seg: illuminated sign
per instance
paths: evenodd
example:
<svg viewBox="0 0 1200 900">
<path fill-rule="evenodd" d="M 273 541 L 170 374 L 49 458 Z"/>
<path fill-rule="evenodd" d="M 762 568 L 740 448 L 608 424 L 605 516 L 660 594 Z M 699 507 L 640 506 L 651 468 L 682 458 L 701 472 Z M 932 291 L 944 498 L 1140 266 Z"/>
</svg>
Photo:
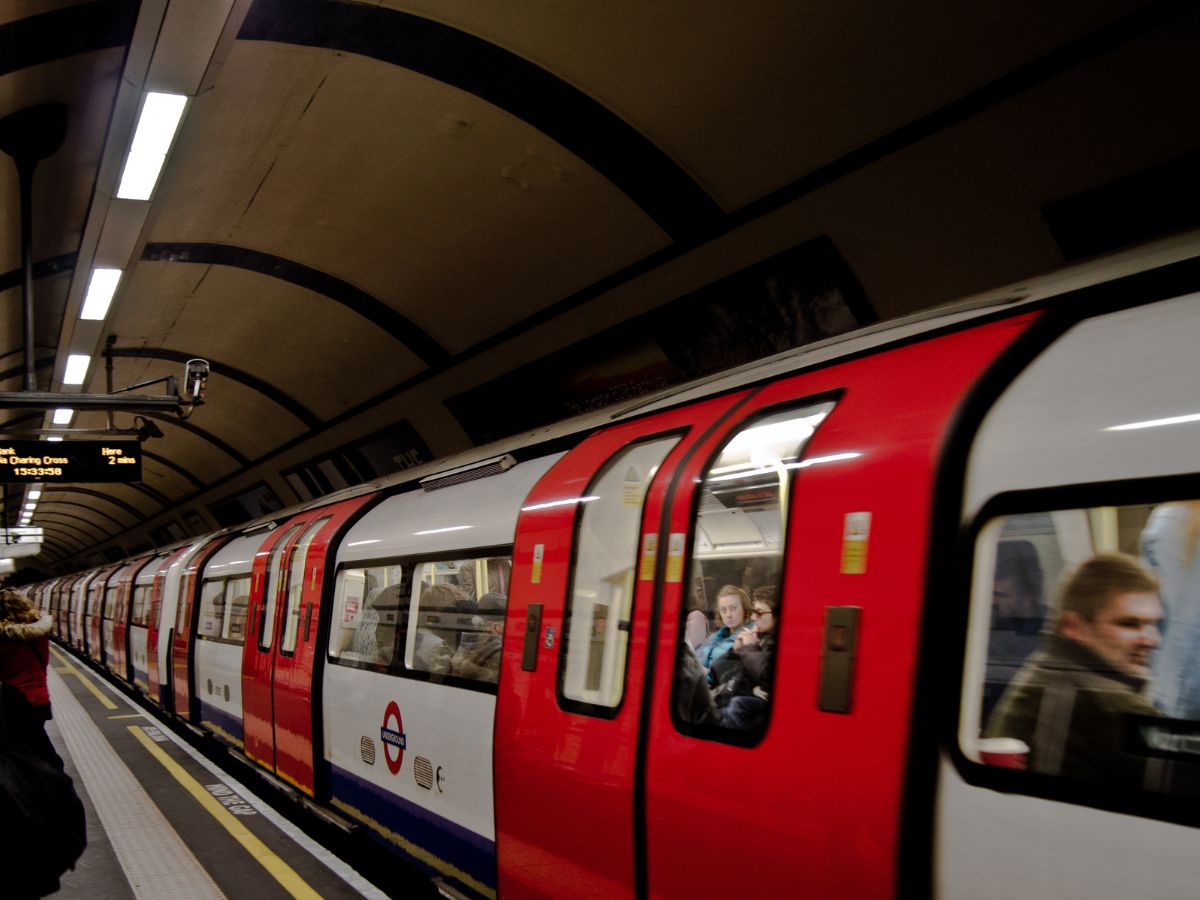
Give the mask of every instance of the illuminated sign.
<svg viewBox="0 0 1200 900">
<path fill-rule="evenodd" d="M 141 447 L 137 441 L 10 441 L 0 443 L 0 483 L 37 483 L 141 482 Z"/>
</svg>

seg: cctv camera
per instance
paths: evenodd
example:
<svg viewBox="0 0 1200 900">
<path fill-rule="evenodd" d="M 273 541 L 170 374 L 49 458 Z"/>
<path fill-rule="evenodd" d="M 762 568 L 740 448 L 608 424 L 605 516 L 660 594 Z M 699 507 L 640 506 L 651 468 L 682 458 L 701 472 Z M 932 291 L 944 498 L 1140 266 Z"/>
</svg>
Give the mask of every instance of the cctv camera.
<svg viewBox="0 0 1200 900">
<path fill-rule="evenodd" d="M 202 359 L 190 359 L 185 366 L 185 387 L 192 400 L 197 403 L 202 402 L 205 398 L 210 367 L 208 362 Z"/>
</svg>

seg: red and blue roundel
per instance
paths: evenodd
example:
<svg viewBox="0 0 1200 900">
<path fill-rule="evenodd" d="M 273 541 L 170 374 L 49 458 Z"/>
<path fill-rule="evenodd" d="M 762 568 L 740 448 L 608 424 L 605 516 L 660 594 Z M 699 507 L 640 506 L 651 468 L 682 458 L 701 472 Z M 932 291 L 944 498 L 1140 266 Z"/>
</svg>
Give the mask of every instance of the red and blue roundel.
<svg viewBox="0 0 1200 900">
<path fill-rule="evenodd" d="M 389 770 L 394 775 L 399 774 L 406 745 L 406 736 L 404 732 L 400 711 L 397 702 L 393 700 L 387 705 L 380 733 L 380 739 L 383 746 L 385 760 Z"/>
</svg>

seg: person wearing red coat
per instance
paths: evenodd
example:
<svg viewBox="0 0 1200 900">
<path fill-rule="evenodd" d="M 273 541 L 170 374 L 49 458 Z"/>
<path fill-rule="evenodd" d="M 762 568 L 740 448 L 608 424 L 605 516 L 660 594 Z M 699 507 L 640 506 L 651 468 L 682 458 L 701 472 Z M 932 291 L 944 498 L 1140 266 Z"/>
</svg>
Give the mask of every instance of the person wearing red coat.
<svg viewBox="0 0 1200 900">
<path fill-rule="evenodd" d="M 53 623 L 52 616 L 37 611 L 22 592 L 8 587 L 0 589 L 0 679 L 4 692 L 4 714 L 10 738 L 15 743 L 26 743 L 45 753 L 53 760 L 59 759 L 45 732 L 45 723 L 51 716 L 46 672 L 49 656 L 49 637 Z"/>
</svg>

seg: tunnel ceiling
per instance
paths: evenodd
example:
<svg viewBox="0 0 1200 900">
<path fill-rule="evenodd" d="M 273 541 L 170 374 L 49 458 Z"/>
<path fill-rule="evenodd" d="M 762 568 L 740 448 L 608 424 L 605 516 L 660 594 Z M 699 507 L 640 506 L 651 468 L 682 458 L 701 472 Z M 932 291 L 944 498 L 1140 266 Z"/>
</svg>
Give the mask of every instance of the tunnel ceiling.
<svg viewBox="0 0 1200 900">
<path fill-rule="evenodd" d="M 632 360 L 653 335 L 661 347 L 686 300 L 724 284 L 727 321 L 737 320 L 740 272 L 775 277 L 763 261 L 786 259 L 803 274 L 810 249 L 843 279 L 847 307 L 859 322 L 888 318 L 1053 269 L 1072 257 L 1070 199 L 1185 158 L 1197 150 L 1198 15 L 1189 4 L 1101 0 L 1088 4 L 979 0 L 759 2 L 341 2 L 337 0 L 99 0 L 85 3 L 0 1 L 0 119 L 42 104 L 60 104 L 67 123 L 61 146 L 36 165 L 32 182 L 33 370 L 37 391 L 101 393 L 114 389 L 180 374 L 191 357 L 211 363 L 207 402 L 188 415 L 115 413 L 114 426 L 162 431 L 144 443 L 142 483 L 45 485 L 33 522 L 46 530 L 42 553 L 18 562 L 38 573 L 68 572 L 231 522 L 240 513 L 302 502 L 330 476 L 353 481 L 335 456 L 384 435 L 396 466 L 458 451 L 511 422 L 514 431 L 546 399 L 538 391 L 502 392 L 508 372 L 547 370 L 573 352 L 585 376 L 602 380 L 615 346 Z M 20 192 L 16 163 L 0 156 L 0 323 L 0 392 L 27 387 L 23 317 Z M 184 117 L 150 201 L 114 197 L 145 91 L 187 95 Z M 94 267 L 123 271 L 104 321 L 80 321 L 80 306 Z M 52 423 L 43 409 L 0 408 L 0 441 L 36 439 Z M 62 384 L 69 353 L 93 358 L 85 385 Z M 103 411 L 75 415 L 76 438 L 108 426 Z M 15 525 L 26 486 L 9 485 L 7 523 Z"/>
</svg>

